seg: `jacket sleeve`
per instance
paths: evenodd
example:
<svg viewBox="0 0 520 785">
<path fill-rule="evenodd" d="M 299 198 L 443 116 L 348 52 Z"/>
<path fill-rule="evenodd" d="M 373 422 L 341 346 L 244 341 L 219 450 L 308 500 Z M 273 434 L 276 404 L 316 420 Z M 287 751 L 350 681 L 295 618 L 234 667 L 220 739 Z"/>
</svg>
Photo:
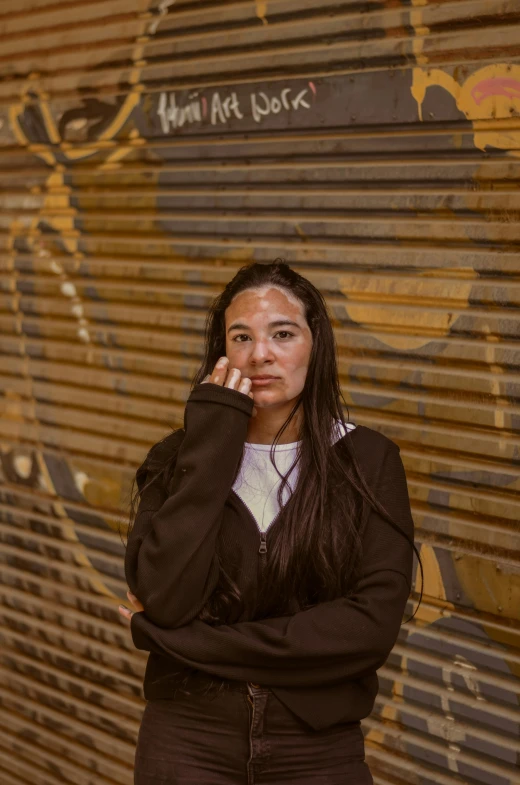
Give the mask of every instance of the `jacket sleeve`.
<svg viewBox="0 0 520 785">
<path fill-rule="evenodd" d="M 188 623 L 198 615 L 217 585 L 219 570 L 216 544 L 224 509 L 242 453 L 253 404 L 252 398 L 237 390 L 210 383 L 201 383 L 194 387 L 186 403 L 184 419 L 184 436 L 178 450 L 171 487 L 172 493 L 167 497 L 156 489 L 141 501 L 135 524 L 129 537 L 125 560 L 125 575 L 129 587 L 143 605 L 147 618 L 159 628 L 167 627 L 171 629 Z"/>
<path fill-rule="evenodd" d="M 383 665 L 396 641 L 410 591 L 414 553 L 409 541 L 370 505 L 363 533 L 364 570 L 353 591 L 349 596 L 322 603 L 293 615 L 212 627 L 198 620 L 176 630 L 159 629 L 142 613 L 134 613 L 131 622 L 132 637 L 136 648 L 172 656 L 189 666 L 226 678 L 249 680 L 269 686 L 292 687 L 315 686 L 338 683 L 346 679 L 358 678 Z M 405 472 L 397 445 L 389 440 L 379 467 L 376 496 L 404 531 L 413 538 L 414 526 L 410 508 Z"/>
</svg>

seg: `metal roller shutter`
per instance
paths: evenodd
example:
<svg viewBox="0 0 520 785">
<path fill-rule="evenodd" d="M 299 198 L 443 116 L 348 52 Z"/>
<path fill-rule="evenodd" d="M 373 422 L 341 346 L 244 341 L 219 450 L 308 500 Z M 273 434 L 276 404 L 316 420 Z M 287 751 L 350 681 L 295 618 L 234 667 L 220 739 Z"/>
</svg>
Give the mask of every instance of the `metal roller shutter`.
<svg viewBox="0 0 520 785">
<path fill-rule="evenodd" d="M 212 299 L 243 262 L 283 257 L 324 291 L 335 320 L 344 392 L 353 420 L 381 430 L 401 445 L 426 576 L 423 605 L 379 673 L 381 688 L 374 713 L 364 723 L 368 758 L 376 785 L 504 785 L 518 781 L 519 723 L 519 413 L 520 10 L 517 2 L 487 0 L 355 2 L 292 0 L 205 2 L 130 0 L 3 0 L 0 9 L 0 228 L 1 546 L 0 559 L 0 780 L 3 785 L 132 783 L 133 751 L 142 710 L 141 685 L 146 657 L 135 651 L 116 607 L 126 590 L 117 522 L 124 516 L 131 476 L 150 445 L 181 422 L 188 383 L 200 359 L 203 318 Z"/>
</svg>

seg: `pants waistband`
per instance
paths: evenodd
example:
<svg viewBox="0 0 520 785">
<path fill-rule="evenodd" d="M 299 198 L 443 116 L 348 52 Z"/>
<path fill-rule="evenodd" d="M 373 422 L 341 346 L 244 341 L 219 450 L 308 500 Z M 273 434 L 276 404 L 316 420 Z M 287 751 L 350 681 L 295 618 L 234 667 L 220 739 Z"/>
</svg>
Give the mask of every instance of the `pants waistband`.
<svg viewBox="0 0 520 785">
<path fill-rule="evenodd" d="M 183 685 L 188 691 L 196 691 L 208 689 L 227 689 L 231 691 L 249 694 L 248 684 L 255 690 L 264 689 L 261 685 L 243 680 L 234 680 L 223 678 L 201 671 L 194 671 L 189 673 L 189 677 L 185 677 L 179 681 L 179 686 Z"/>
</svg>

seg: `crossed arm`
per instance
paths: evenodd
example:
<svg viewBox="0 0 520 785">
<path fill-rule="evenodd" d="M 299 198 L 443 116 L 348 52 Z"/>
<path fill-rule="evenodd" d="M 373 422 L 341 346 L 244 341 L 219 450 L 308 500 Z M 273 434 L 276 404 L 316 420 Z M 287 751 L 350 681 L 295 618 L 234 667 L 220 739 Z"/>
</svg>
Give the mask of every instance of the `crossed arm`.
<svg viewBox="0 0 520 785">
<path fill-rule="evenodd" d="M 166 629 L 155 626 L 143 613 L 134 613 L 131 619 L 131 633 L 136 648 L 172 657 L 186 665 L 225 678 L 250 680 L 270 686 L 292 687 L 331 684 L 350 678 L 355 678 L 380 667 L 384 663 L 395 643 L 409 594 L 408 578 L 397 570 L 385 569 L 365 576 L 358 584 L 356 593 L 348 597 L 326 602 L 292 615 L 211 627 L 198 619 L 176 629 Z"/>
</svg>

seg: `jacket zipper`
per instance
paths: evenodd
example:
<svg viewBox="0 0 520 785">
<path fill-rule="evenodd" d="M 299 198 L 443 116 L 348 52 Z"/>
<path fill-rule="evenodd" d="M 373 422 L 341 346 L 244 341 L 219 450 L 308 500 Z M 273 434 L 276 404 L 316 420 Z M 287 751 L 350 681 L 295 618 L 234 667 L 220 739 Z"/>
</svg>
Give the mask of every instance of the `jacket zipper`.
<svg viewBox="0 0 520 785">
<path fill-rule="evenodd" d="M 277 514 L 273 520 L 269 525 L 265 531 L 261 531 L 258 526 L 258 524 L 254 515 L 249 507 L 237 493 L 233 491 L 235 495 L 246 508 L 251 516 L 257 529 L 258 529 L 260 536 L 260 546 L 258 552 L 261 554 L 267 554 L 267 547 L 266 536 L 268 531 L 272 526 L 275 522 L 279 516 L 282 510 L 280 509 Z"/>
<path fill-rule="evenodd" d="M 232 492 L 243 506 L 245 507 L 252 519 L 256 528 L 259 532 L 260 538 L 260 545 L 258 551 L 260 555 L 260 576 L 263 576 L 266 565 L 267 543 L 266 536 L 267 538 L 267 532 L 278 518 L 282 511 L 282 509 L 280 509 L 275 517 L 264 532 L 260 530 L 256 519 L 250 508 L 236 492 L 233 489 Z M 254 701 L 250 700 L 253 710 L 253 718 L 254 716 Z M 249 694 L 247 698 L 251 698 Z"/>
<path fill-rule="evenodd" d="M 266 532 L 260 531 L 260 536 L 261 540 L 259 549 L 259 553 L 267 553 Z"/>
</svg>

